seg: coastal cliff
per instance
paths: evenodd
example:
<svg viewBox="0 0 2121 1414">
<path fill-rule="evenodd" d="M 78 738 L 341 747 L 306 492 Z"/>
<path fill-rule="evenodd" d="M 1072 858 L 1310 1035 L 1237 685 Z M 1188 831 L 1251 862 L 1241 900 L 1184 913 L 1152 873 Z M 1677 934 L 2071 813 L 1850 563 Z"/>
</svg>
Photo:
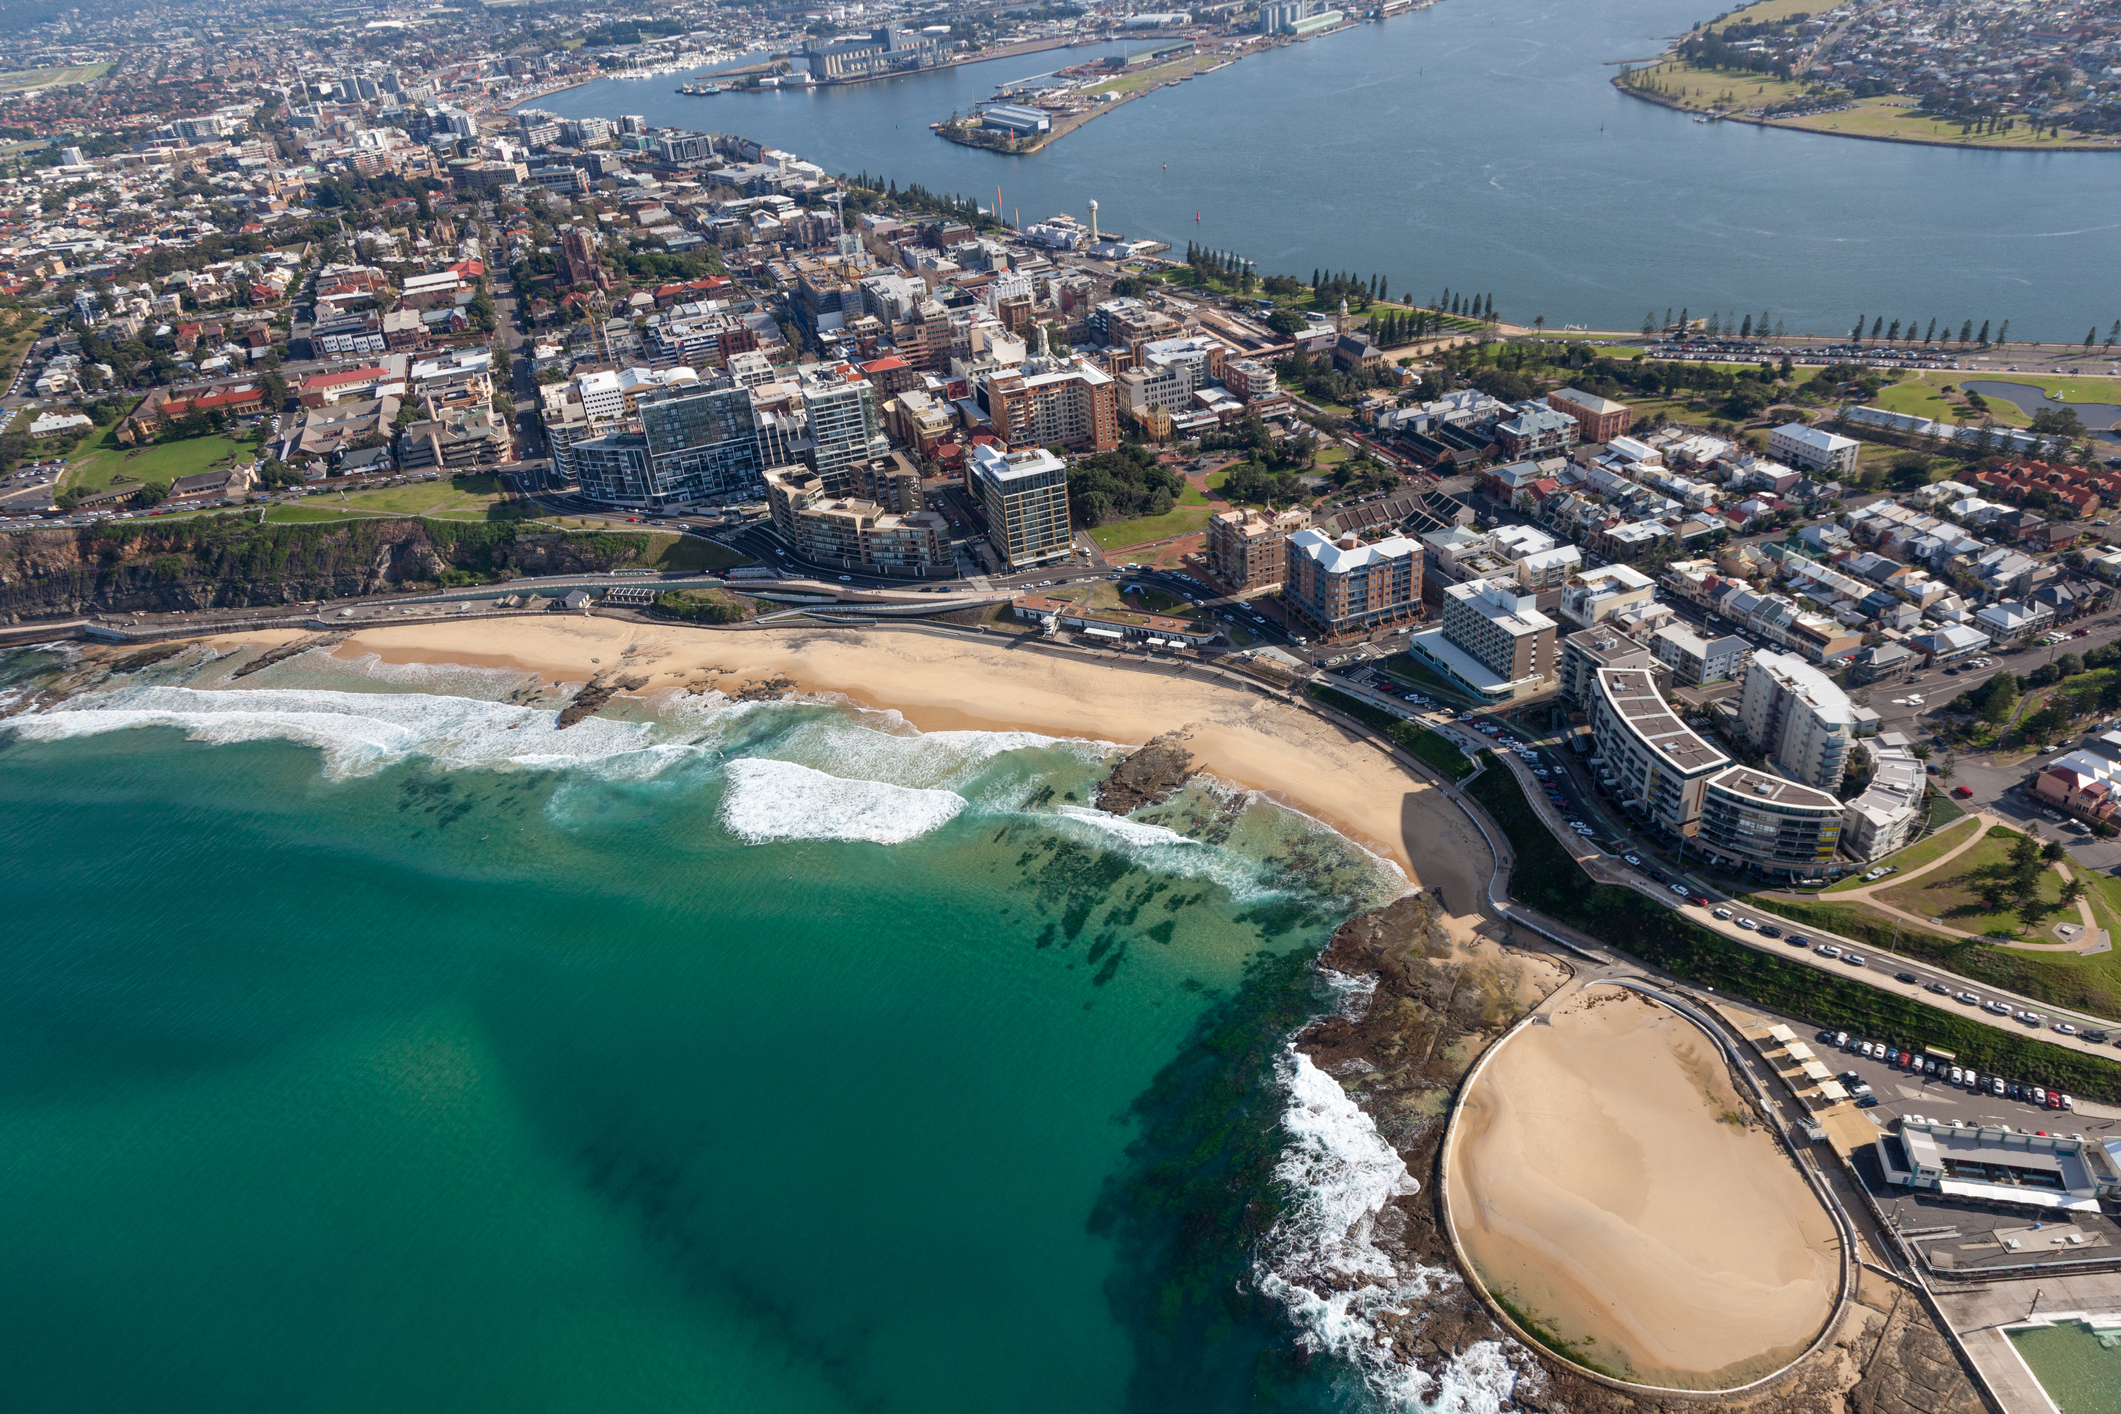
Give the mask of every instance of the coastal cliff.
<svg viewBox="0 0 2121 1414">
<path fill-rule="evenodd" d="M 1370 1242 L 1401 1274 L 1424 1273 L 1425 1296 L 1403 1315 L 1378 1310 L 1371 1318 L 1394 1363 L 1428 1372 L 1449 1370 L 1483 1342 L 1495 1342 L 1508 1366 L 1512 1410 L 1698 1412 L 1700 1402 L 1626 1392 L 1597 1382 L 1547 1351 L 1528 1348 L 1503 1329 L 1457 1269 L 1442 1213 L 1439 1152 L 1458 1085 L 1480 1053 L 1564 979 L 1566 968 L 1552 957 L 1493 944 L 1453 942 L 1428 894 L 1418 892 L 1352 918 L 1337 931 L 1318 961 L 1321 968 L 1356 982 L 1350 1005 L 1301 1029 L 1293 1044 L 1357 1103 L 1418 1182 L 1418 1190 L 1395 1194 L 1370 1222 Z M 1920 1304 L 1883 1281 L 1867 1279 L 1854 1314 L 1830 1343 L 1764 1390 L 1720 1397 L 1719 1406 L 1752 1414 L 1817 1414 L 1821 1411 L 1907 1410 L 1931 1414 L 1975 1414 L 1983 1406 Z M 1440 1270 L 1459 1276 L 1454 1282 L 1427 1277 Z"/>
<path fill-rule="evenodd" d="M 88 612 L 165 612 L 297 603 L 533 575 L 598 571 L 632 560 L 642 544 L 639 537 L 522 532 L 514 525 L 383 519 L 308 525 L 259 524 L 245 517 L 217 516 L 176 522 L 33 530 L 0 538 L 0 621 L 19 623 Z"/>
</svg>

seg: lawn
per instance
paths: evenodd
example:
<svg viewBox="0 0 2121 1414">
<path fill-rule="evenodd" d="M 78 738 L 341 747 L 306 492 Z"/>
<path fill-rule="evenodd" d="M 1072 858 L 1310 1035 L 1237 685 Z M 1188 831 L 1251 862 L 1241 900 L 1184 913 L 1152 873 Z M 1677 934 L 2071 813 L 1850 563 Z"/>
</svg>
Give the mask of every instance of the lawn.
<svg viewBox="0 0 2121 1414">
<path fill-rule="evenodd" d="M 1883 389 L 1873 403 L 1886 410 L 1951 423 L 1958 414 L 1967 410 L 1948 401 L 1939 390 L 1935 375 L 1923 374 L 1910 381 L 1894 384 Z M 1956 373 L 1941 381 L 1950 381 L 1962 375 Z M 2005 404 L 2007 411 L 2017 411 Z"/>
<path fill-rule="evenodd" d="M 2071 374 L 2040 374 L 1999 369 L 1994 371 L 1959 371 L 1954 375 L 1957 379 L 2018 384 L 2037 388 L 2052 398 L 2062 402 L 2121 404 L 2121 379 Z M 1991 407 L 1998 409 L 1999 421 L 2005 415 L 2022 416 L 2016 406 L 1998 397 L 1988 397 Z"/>
<path fill-rule="evenodd" d="M 503 495 L 498 478 L 492 475 L 460 475 L 432 482 L 416 481 L 401 485 L 342 494 L 334 503 L 349 509 L 404 515 L 422 515 L 444 510 L 486 510 L 502 501 Z"/>
<path fill-rule="evenodd" d="M 263 522 L 270 524 L 324 523 L 353 520 L 387 518 L 376 514 L 352 512 L 333 506 L 283 505 L 273 505 L 263 513 Z"/>
<path fill-rule="evenodd" d="M 1672 61 L 1634 71 L 1655 84 L 1657 92 L 1644 94 L 1699 110 L 1720 106 L 1732 111 L 1758 108 L 1805 97 L 1812 86 L 1806 83 L 1781 80 L 1751 72 L 1715 70 Z"/>
<path fill-rule="evenodd" d="M 1991 911 L 1980 897 L 1979 884 L 2008 876 L 2010 848 L 2024 836 L 2016 831 L 1997 827 L 1950 866 L 1877 895 L 1882 901 L 1916 916 L 1937 919 L 1961 931 L 1988 936 L 2015 936 L 2027 933 L 2045 933 L 2046 922 L 2028 931 L 2014 910 Z M 2045 904 L 2056 905 L 2063 889 L 2060 877 L 2050 868 L 2043 868 L 2038 896 Z"/>
<path fill-rule="evenodd" d="M 1928 836 L 1894 854 L 1873 862 L 1864 870 L 1884 864 L 1896 865 L 1901 874 L 1911 874 L 1966 841 L 1973 826 L 1958 828 L 1962 821 L 1934 831 Z M 1830 886 L 1822 892 L 1828 895 L 1863 886 L 1860 872 Z"/>
<path fill-rule="evenodd" d="M 2034 137 L 2022 118 L 2011 132 L 1962 134 L 1957 121 L 1921 114 L 1906 97 L 1880 96 L 1856 100 L 1852 109 L 1773 121 L 1773 125 L 1859 136 L 1936 142 L 1965 146 L 2041 150 L 2086 149 L 2112 150 L 2110 144 L 2070 135 L 2057 139 L 2043 134 Z"/>
<path fill-rule="evenodd" d="M 1731 10 L 1722 21 L 1703 27 L 1709 31 L 1716 31 L 1735 23 L 1763 24 L 1779 22 L 1800 14 L 1809 16 L 1822 14 L 1829 7 L 1818 0 L 1758 0 L 1758 3 Z"/>
<path fill-rule="evenodd" d="M 127 449 L 111 440 L 113 429 L 106 429 L 84 442 L 62 477 L 61 489 L 105 490 L 122 478 L 166 488 L 174 479 L 202 473 L 239 459 L 248 461 L 255 449 L 247 437 L 240 440 L 218 434 Z"/>
<path fill-rule="evenodd" d="M 1108 523 L 1094 528 L 1090 534 L 1102 550 L 1110 551 L 1202 531 L 1214 512 L 1205 503 L 1197 506 L 1182 505 L 1163 515 Z"/>
</svg>

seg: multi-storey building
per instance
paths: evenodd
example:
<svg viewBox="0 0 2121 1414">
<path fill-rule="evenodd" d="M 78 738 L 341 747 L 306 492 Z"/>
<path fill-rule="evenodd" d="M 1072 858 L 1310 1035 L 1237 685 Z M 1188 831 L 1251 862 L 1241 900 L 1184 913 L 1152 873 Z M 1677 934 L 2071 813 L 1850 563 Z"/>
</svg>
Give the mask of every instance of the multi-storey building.
<svg viewBox="0 0 2121 1414">
<path fill-rule="evenodd" d="M 1823 878 L 1833 863 L 1843 826 L 1844 804 L 1830 793 L 1743 766 L 1731 766 L 1710 776 L 1705 784 L 1696 843 L 1702 854 L 1730 869 L 1749 869 L 1778 878 L 1813 880 Z"/>
<path fill-rule="evenodd" d="M 848 495 L 853 485 L 852 471 L 858 465 L 889 454 L 889 442 L 883 430 L 880 404 L 874 386 L 852 365 L 807 365 L 801 371 L 801 398 L 807 420 L 812 463 L 834 495 Z"/>
<path fill-rule="evenodd" d="M 731 387 L 704 391 L 680 386 L 638 406 L 642 432 L 621 432 L 576 443 L 570 450 L 583 495 L 603 503 L 652 509 L 700 502 L 756 490 L 760 483 L 759 445 L 749 390 Z"/>
<path fill-rule="evenodd" d="M 1629 812 L 1666 836 L 1687 841 L 1697 832 L 1708 779 L 1731 764 L 1729 758 L 1702 739 L 1678 718 L 1656 689 L 1653 674 L 1642 668 L 1607 668 L 1595 672 L 1589 706 L 1601 783 Z"/>
<path fill-rule="evenodd" d="M 1587 629 L 1614 615 L 1650 604 L 1655 596 L 1655 582 L 1648 576 L 1626 565 L 1610 565 L 1571 575 L 1565 582 L 1559 609 L 1563 617 Z"/>
<path fill-rule="evenodd" d="M 1409 650 L 1462 686 L 1487 700 L 1500 700 L 1538 691 L 1558 680 L 1557 623 L 1535 608 L 1535 597 L 1508 581 L 1474 579 L 1445 586 L 1442 626 L 1411 636 Z"/>
<path fill-rule="evenodd" d="M 1561 696 L 1564 701 L 1580 708 L 1588 706 L 1596 673 L 1603 668 L 1632 668 L 1654 670 L 1654 659 L 1642 644 L 1613 632 L 1609 627 L 1600 626 L 1574 632 L 1562 639 L 1559 678 Z"/>
<path fill-rule="evenodd" d="M 768 469 L 763 475 L 774 528 L 802 559 L 847 568 L 865 568 L 891 573 L 934 574 L 954 567 L 946 518 L 938 513 L 918 509 L 903 513 L 889 510 L 870 499 L 832 497 L 819 473 L 797 464 Z"/>
<path fill-rule="evenodd" d="M 1728 680 L 1736 677 L 1751 646 L 1746 640 L 1734 635 L 1706 638 L 1683 625 L 1673 624 L 1658 629 L 1652 637 L 1650 646 L 1657 659 L 1671 668 L 1678 683 L 1683 686 L 1696 686 Z"/>
<path fill-rule="evenodd" d="M 1776 428 L 1770 433 L 1768 455 L 1775 460 L 1808 472 L 1839 475 L 1853 473 L 1860 449 L 1860 442 L 1799 423 L 1790 423 Z"/>
<path fill-rule="evenodd" d="M 1740 696 L 1739 721 L 1749 740 L 1791 779 L 1827 792 L 1840 786 L 1854 734 L 1853 703 L 1829 677 L 1796 656 L 1764 650 L 1756 652 L 1747 668 Z"/>
<path fill-rule="evenodd" d="M 1068 508 L 1066 463 L 1040 446 L 1007 453 L 987 442 L 974 445 L 967 476 L 984 513 L 989 546 L 1008 570 L 1019 570 L 1067 558 L 1071 552 L 1072 532 Z"/>
<path fill-rule="evenodd" d="M 811 74 L 821 82 L 866 77 L 871 75 L 935 67 L 947 58 L 950 42 L 947 35 L 929 35 L 922 29 L 895 24 L 877 28 L 864 37 L 813 40 L 805 47 L 805 57 Z"/>
<path fill-rule="evenodd" d="M 1255 509 L 1221 512 L 1209 521 L 1206 547 L 1209 575 L 1226 593 L 1237 594 L 1275 588 L 1285 581 L 1286 537 L 1310 525 L 1309 510 L 1294 508 L 1274 514 Z"/>
<path fill-rule="evenodd" d="M 1628 432 L 1632 419 L 1631 409 L 1626 405 L 1571 388 L 1565 388 L 1548 394 L 1546 400 L 1549 407 L 1574 419 L 1579 426 L 1578 440 L 1583 443 L 1605 443 Z"/>
<path fill-rule="evenodd" d="M 1336 539 L 1320 528 L 1303 528 L 1287 538 L 1282 596 L 1285 607 L 1326 642 L 1354 638 L 1416 622 L 1421 618 L 1422 549 L 1419 542 L 1397 535 L 1366 545 L 1351 534 Z"/>
<path fill-rule="evenodd" d="M 1075 359 L 1031 358 L 1020 369 L 993 372 L 979 384 L 979 399 L 996 434 L 1012 447 L 1070 446 L 1097 452 L 1111 450 L 1119 443 L 1119 412 L 1117 388 L 1113 378 L 1094 365 Z"/>
<path fill-rule="evenodd" d="M 1539 403 L 1529 401 L 1517 405 L 1514 417 L 1496 424 L 1494 431 L 1497 445 L 1504 455 L 1514 460 L 1543 458 L 1563 454 L 1578 441 L 1578 424 L 1575 418 Z"/>
</svg>

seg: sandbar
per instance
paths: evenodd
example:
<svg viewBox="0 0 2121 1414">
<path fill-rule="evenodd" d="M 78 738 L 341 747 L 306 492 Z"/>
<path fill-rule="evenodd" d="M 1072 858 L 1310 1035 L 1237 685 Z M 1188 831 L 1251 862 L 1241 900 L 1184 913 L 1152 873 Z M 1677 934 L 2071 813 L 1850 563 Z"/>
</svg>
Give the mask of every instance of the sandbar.
<svg viewBox="0 0 2121 1414">
<path fill-rule="evenodd" d="M 747 682 L 785 676 L 801 692 L 836 695 L 868 708 L 896 711 L 919 730 L 1017 730 L 1131 745 L 1175 729 L 1185 730 L 1199 769 L 1303 811 L 1392 863 L 1413 882 L 1441 892 L 1456 935 L 1471 935 L 1494 861 L 1483 836 L 1441 789 L 1402 766 L 1376 744 L 1303 708 L 1169 661 L 1084 659 L 1007 639 L 910 626 L 872 629 L 815 627 L 719 632 L 606 618 L 556 616 L 361 628 L 334 650 L 340 658 L 518 668 L 555 682 L 578 681 L 616 670 L 648 680 L 642 694 L 699 684 L 705 678 L 732 694 Z M 282 632 L 225 636 L 224 642 L 278 641 L 292 635 Z"/>
<path fill-rule="evenodd" d="M 1835 1226 L 1787 1155 L 1738 1098 L 1719 1052 L 1694 1026 L 1672 1012 L 1619 989 L 1594 986 L 1561 1003 L 1549 1024 L 1523 1026 L 1501 1045 L 1464 1097 L 1447 1179 L 1454 1230 L 1484 1285 L 1586 1365 L 1637 1383 L 1692 1389 L 1731 1388 L 1765 1376 L 1803 1352 L 1836 1308 L 1838 1260 Z"/>
</svg>

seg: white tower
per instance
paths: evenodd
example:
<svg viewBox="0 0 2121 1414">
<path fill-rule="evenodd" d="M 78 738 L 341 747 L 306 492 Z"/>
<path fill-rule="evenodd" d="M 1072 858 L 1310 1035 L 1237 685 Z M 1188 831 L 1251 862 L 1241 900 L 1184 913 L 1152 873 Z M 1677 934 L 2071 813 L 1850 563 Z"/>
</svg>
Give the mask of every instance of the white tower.
<svg viewBox="0 0 2121 1414">
<path fill-rule="evenodd" d="M 1090 236 L 1092 246 L 1099 242 L 1098 220 L 1098 203 L 1095 199 L 1088 201 L 1088 209 L 1090 220 Z"/>
</svg>

